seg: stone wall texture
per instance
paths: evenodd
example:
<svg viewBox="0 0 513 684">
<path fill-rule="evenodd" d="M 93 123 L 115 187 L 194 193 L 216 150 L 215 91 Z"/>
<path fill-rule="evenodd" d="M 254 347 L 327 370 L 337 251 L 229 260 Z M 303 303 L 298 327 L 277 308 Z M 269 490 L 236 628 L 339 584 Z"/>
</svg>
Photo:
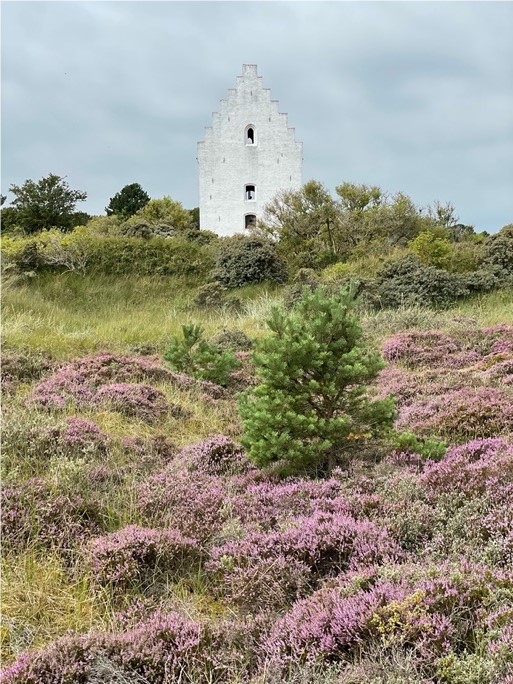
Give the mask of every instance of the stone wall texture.
<svg viewBox="0 0 513 684">
<path fill-rule="evenodd" d="M 288 127 L 287 115 L 278 111 L 278 100 L 271 100 L 270 89 L 262 87 L 262 78 L 258 76 L 256 65 L 243 65 L 243 75 L 237 77 L 236 89 L 229 89 L 227 98 L 220 101 L 219 111 L 213 113 L 212 126 L 206 128 L 204 140 L 198 143 L 200 227 L 225 236 L 245 232 L 246 216 L 251 215 L 261 218 L 264 206 L 271 201 L 278 191 L 287 189 L 298 190 L 302 184 L 302 143 L 296 142 L 294 129 Z M 248 138 L 248 131 L 251 127 L 253 136 L 253 143 Z M 251 186 L 256 189 L 251 197 Z"/>
</svg>

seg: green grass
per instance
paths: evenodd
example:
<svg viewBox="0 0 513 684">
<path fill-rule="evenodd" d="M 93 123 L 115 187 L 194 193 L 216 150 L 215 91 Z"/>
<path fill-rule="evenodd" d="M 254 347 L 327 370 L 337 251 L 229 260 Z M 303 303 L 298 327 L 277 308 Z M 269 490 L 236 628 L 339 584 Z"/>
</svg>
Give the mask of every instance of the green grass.
<svg viewBox="0 0 513 684">
<path fill-rule="evenodd" d="M 126 351 L 131 346 L 150 343 L 163 352 L 170 336 L 180 333 L 182 323 L 192 322 L 203 325 L 208 335 L 224 328 L 241 328 L 249 334 L 259 334 L 265 314 L 276 298 L 275 290 L 264 286 L 252 286 L 237 292 L 242 304 L 242 312 L 212 311 L 199 309 L 191 304 L 197 288 L 197 283 L 162 277 L 83 277 L 76 274 L 40 275 L 24 284 L 3 287 L 3 349 L 34 349 L 51 351 L 56 358 L 68 358 L 96 350 Z"/>
<path fill-rule="evenodd" d="M 70 358 L 102 349 L 120 352 L 142 344 L 150 344 L 163 354 L 170 336 L 179 334 L 182 323 L 197 323 L 205 328 L 208 337 L 223 329 L 240 329 L 252 337 L 260 337 L 265 330 L 265 320 L 272 305 L 280 301 L 280 288 L 263 285 L 249 286 L 234 292 L 241 301 L 241 311 L 208 310 L 196 308 L 191 302 L 201 283 L 166 277 L 130 277 L 84 276 L 69 273 L 60 275 L 42 274 L 24 284 L 5 286 L 2 293 L 3 323 L 3 344 L 5 350 L 46 350 L 56 358 Z M 438 312 L 420 307 L 407 307 L 398 310 L 363 314 L 362 321 L 365 329 L 377 337 L 409 328 L 445 328 L 498 323 L 513 323 L 513 290 L 498 292 L 468 300 L 450 309 Z"/>
</svg>

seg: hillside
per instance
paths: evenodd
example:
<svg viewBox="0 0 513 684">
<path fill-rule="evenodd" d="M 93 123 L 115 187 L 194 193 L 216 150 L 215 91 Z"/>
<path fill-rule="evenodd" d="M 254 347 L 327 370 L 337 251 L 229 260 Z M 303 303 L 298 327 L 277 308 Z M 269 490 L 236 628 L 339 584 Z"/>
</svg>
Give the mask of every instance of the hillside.
<svg viewBox="0 0 513 684">
<path fill-rule="evenodd" d="M 251 347 L 268 333 L 267 315 L 288 293 L 282 286 L 255 285 L 236 289 L 236 299 L 219 308 L 194 304 L 201 282 L 183 277 L 85 275 L 43 273 L 3 285 L 3 345 L 2 528 L 3 550 L 2 651 L 6 684 L 88 683 L 156 684 L 177 682 L 367 684 L 511 684 L 513 680 L 513 290 L 498 290 L 441 310 L 412 306 L 380 311 L 360 310 L 365 342 L 381 352 L 387 364 L 374 383 L 377 395 L 396 397 L 395 434 L 375 441 L 356 434 L 345 458 L 329 477 L 282 477 L 271 470 L 257 470 L 239 445 L 242 433 L 236 394 L 254 382 Z M 163 358 L 170 340 L 187 322 L 202 325 L 207 338 L 235 351 L 242 365 L 225 388 L 175 372 Z"/>
</svg>

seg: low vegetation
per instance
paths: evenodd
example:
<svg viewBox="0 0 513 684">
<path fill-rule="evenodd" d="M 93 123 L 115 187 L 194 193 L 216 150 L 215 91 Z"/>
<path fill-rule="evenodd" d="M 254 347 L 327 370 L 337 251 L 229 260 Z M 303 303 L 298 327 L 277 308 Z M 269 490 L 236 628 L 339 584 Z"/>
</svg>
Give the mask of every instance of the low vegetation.
<svg viewBox="0 0 513 684">
<path fill-rule="evenodd" d="M 129 237 L 116 232 L 123 222 L 114 212 L 119 200 L 128 214 L 133 198 L 129 192 L 112 202 L 112 214 L 66 234 L 56 231 L 4 237 L 2 487 L 2 681 L 8 684 L 93 683 L 154 684 L 192 683 L 255 684 L 511 684 L 513 674 L 513 292 L 508 283 L 510 228 L 477 240 L 461 228 L 435 234 L 430 264 L 425 259 L 431 242 L 421 237 L 412 206 L 402 197 L 385 200 L 374 187 L 362 194 L 346 185 L 338 192 L 344 206 L 369 234 L 374 213 L 391 227 L 399 210 L 408 218 L 401 239 L 417 241 L 358 257 L 356 244 L 350 258 L 310 265 L 301 260 L 305 244 L 287 259 L 279 244 L 269 245 L 261 234 L 229 242 L 229 259 L 221 259 L 223 239 L 197 237 L 187 215 L 171 237 Z M 235 252 L 250 260 L 245 239 L 266 245 L 258 255 L 270 269 L 262 282 L 215 279 L 216 267 L 236 271 Z M 307 190 L 324 231 L 306 239 L 313 252 L 345 214 L 315 187 Z M 48 254 L 78 240 L 89 257 L 80 268 L 50 262 Z M 452 269 L 450 255 L 456 241 L 467 246 L 469 271 Z M 154 206 L 146 203 L 133 214 L 177 210 L 168 202 Z M 497 279 L 492 287 L 471 287 L 465 278 L 486 278 Z M 110 271 L 118 245 L 121 265 Z M 163 272 L 153 267 L 163 262 L 176 265 Z M 451 218 L 438 207 L 438 220 Z M 360 294 L 355 303 L 347 288 Z"/>
</svg>

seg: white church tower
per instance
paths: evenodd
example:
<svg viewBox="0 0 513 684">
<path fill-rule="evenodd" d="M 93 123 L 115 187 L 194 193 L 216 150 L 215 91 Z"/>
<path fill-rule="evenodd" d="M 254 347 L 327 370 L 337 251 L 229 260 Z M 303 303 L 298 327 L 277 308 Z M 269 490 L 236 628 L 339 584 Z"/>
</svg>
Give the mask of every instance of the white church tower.
<svg viewBox="0 0 513 684">
<path fill-rule="evenodd" d="M 278 111 L 278 100 L 271 100 L 270 89 L 262 87 L 262 78 L 257 76 L 257 65 L 243 65 L 242 76 L 237 77 L 236 88 L 228 90 L 228 97 L 220 101 L 219 111 L 213 113 L 212 126 L 205 128 L 205 140 L 198 142 L 200 228 L 211 230 L 223 236 L 241 232 L 262 217 L 263 207 L 271 201 L 278 191 L 287 189 L 298 190 L 302 184 L 302 143 L 296 142 L 294 129 L 288 127 L 287 115 Z"/>
</svg>

